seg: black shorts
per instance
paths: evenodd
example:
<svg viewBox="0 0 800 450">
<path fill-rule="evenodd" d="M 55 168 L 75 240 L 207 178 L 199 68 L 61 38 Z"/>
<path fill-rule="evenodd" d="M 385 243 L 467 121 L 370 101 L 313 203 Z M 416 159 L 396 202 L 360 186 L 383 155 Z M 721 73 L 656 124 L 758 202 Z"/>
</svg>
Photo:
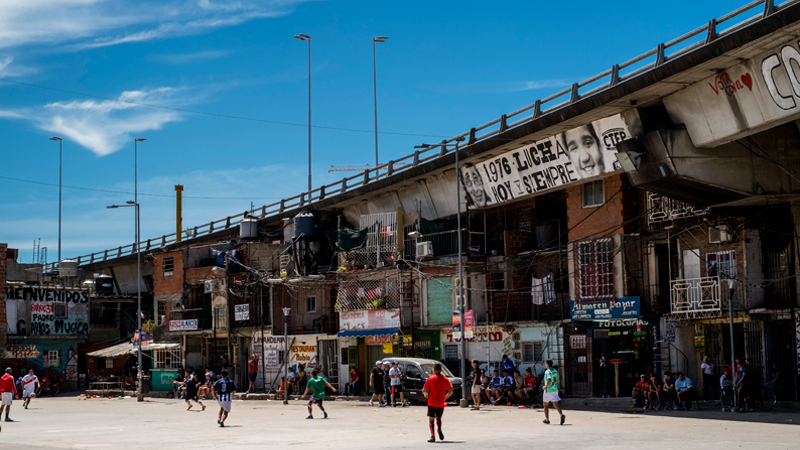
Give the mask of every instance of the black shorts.
<svg viewBox="0 0 800 450">
<path fill-rule="evenodd" d="M 186 391 L 185 396 L 186 399 L 189 400 L 193 400 L 197 401 L 198 399 L 198 391 Z"/>
<path fill-rule="evenodd" d="M 257 377 L 257 373 L 249 373 L 249 381 L 251 382 L 255 382 Z"/>
<path fill-rule="evenodd" d="M 308 402 L 309 407 L 310 406 L 315 403 L 322 407 L 323 403 L 323 399 L 317 399 L 313 397 L 311 397 Z"/>
<path fill-rule="evenodd" d="M 441 419 L 443 414 L 444 408 L 445 407 L 438 407 L 428 406 L 427 409 L 427 417 L 434 417 L 438 419 Z"/>
<path fill-rule="evenodd" d="M 391 385 L 392 393 L 392 395 L 403 392 L 403 388 L 402 385 Z"/>
</svg>

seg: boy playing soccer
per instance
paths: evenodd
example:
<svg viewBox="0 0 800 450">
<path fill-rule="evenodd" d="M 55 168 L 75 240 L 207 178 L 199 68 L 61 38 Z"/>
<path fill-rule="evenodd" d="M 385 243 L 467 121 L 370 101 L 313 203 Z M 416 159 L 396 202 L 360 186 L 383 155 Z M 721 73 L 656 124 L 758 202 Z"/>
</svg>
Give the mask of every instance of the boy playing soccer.
<svg viewBox="0 0 800 450">
<path fill-rule="evenodd" d="M 319 376 L 317 370 L 313 370 L 311 379 L 307 381 L 306 388 L 302 396 L 297 399 L 299 400 L 303 399 L 310 389 L 314 390 L 307 405 L 309 414 L 306 419 L 313 419 L 312 406 L 315 402 L 323 412 L 323 418 L 327 418 L 328 416 L 323 406 L 323 402 L 325 395 L 325 387 L 329 387 L 334 392 L 338 391 L 323 378 Z"/>
<path fill-rule="evenodd" d="M 222 370 L 221 375 L 223 377 L 215 382 L 211 389 L 212 395 L 218 402 L 220 409 L 218 423 L 220 427 L 224 427 L 224 422 L 227 418 L 231 408 L 232 397 L 236 390 L 236 386 L 232 381 L 228 379 L 228 370 Z"/>
</svg>

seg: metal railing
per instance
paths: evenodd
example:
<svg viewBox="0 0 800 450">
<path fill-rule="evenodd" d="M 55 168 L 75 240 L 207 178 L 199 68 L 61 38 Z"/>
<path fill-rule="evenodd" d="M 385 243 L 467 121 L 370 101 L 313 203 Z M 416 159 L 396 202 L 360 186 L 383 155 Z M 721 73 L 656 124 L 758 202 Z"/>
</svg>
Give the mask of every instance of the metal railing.
<svg viewBox="0 0 800 450">
<path fill-rule="evenodd" d="M 432 257 L 439 258 L 458 256 L 458 244 L 459 234 L 462 241 L 462 251 L 464 255 L 473 255 L 478 256 L 482 254 L 482 250 L 484 239 L 484 233 L 480 232 L 472 232 L 463 227 L 460 231 L 456 230 L 451 230 L 433 233 L 427 233 L 419 238 L 416 242 L 430 242 L 433 253 Z M 415 256 L 420 256 L 416 254 L 416 245 L 415 248 Z"/>
<path fill-rule="evenodd" d="M 778 5 L 772 0 L 758 0 L 747 4 L 706 24 L 665 43 L 659 44 L 653 49 L 580 82 L 524 107 L 427 148 L 343 179 L 271 204 L 186 230 L 187 239 L 210 234 L 236 226 L 247 216 L 262 218 L 292 210 L 392 176 L 400 172 L 410 170 L 422 164 L 452 153 L 457 139 L 466 138 L 468 146 L 502 133 L 512 128 L 553 113 L 580 100 L 607 90 L 690 52 L 769 16 L 795 3 L 800 0 L 787 0 Z M 175 243 L 176 232 L 153 239 L 73 258 L 80 264 L 92 263 L 136 253 L 138 249 L 146 251 Z M 761 5 L 765 5 L 753 15 L 723 29 L 721 25 L 753 10 Z M 51 263 L 44 266 L 46 272 L 54 270 L 58 263 Z"/>
<path fill-rule="evenodd" d="M 670 283 L 671 303 L 671 313 L 686 313 L 720 311 L 722 306 L 721 297 L 721 288 L 719 276 L 672 280 Z"/>
</svg>

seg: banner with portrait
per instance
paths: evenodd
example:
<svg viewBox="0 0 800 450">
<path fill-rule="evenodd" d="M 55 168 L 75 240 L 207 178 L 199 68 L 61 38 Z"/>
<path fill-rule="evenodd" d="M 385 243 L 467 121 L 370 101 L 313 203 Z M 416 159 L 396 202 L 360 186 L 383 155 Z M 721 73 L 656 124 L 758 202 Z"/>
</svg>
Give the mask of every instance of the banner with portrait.
<svg viewBox="0 0 800 450">
<path fill-rule="evenodd" d="M 527 195 L 558 188 L 612 171 L 620 166 L 615 155 L 617 143 L 629 137 L 630 133 L 621 115 L 614 115 L 523 146 L 475 164 L 466 163 L 461 166 L 461 180 L 466 192 L 467 201 L 471 208 L 479 208 L 508 202 Z"/>
</svg>

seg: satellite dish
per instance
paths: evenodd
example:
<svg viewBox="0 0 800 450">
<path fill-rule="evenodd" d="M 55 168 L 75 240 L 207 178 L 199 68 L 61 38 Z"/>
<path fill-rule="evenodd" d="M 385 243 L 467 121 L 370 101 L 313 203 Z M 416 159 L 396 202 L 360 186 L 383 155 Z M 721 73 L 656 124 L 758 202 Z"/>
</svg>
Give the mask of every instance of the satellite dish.
<svg viewBox="0 0 800 450">
<path fill-rule="evenodd" d="M 293 276 L 295 272 L 295 265 L 293 261 L 289 261 L 288 263 L 287 261 L 286 270 L 287 276 Z"/>
</svg>

